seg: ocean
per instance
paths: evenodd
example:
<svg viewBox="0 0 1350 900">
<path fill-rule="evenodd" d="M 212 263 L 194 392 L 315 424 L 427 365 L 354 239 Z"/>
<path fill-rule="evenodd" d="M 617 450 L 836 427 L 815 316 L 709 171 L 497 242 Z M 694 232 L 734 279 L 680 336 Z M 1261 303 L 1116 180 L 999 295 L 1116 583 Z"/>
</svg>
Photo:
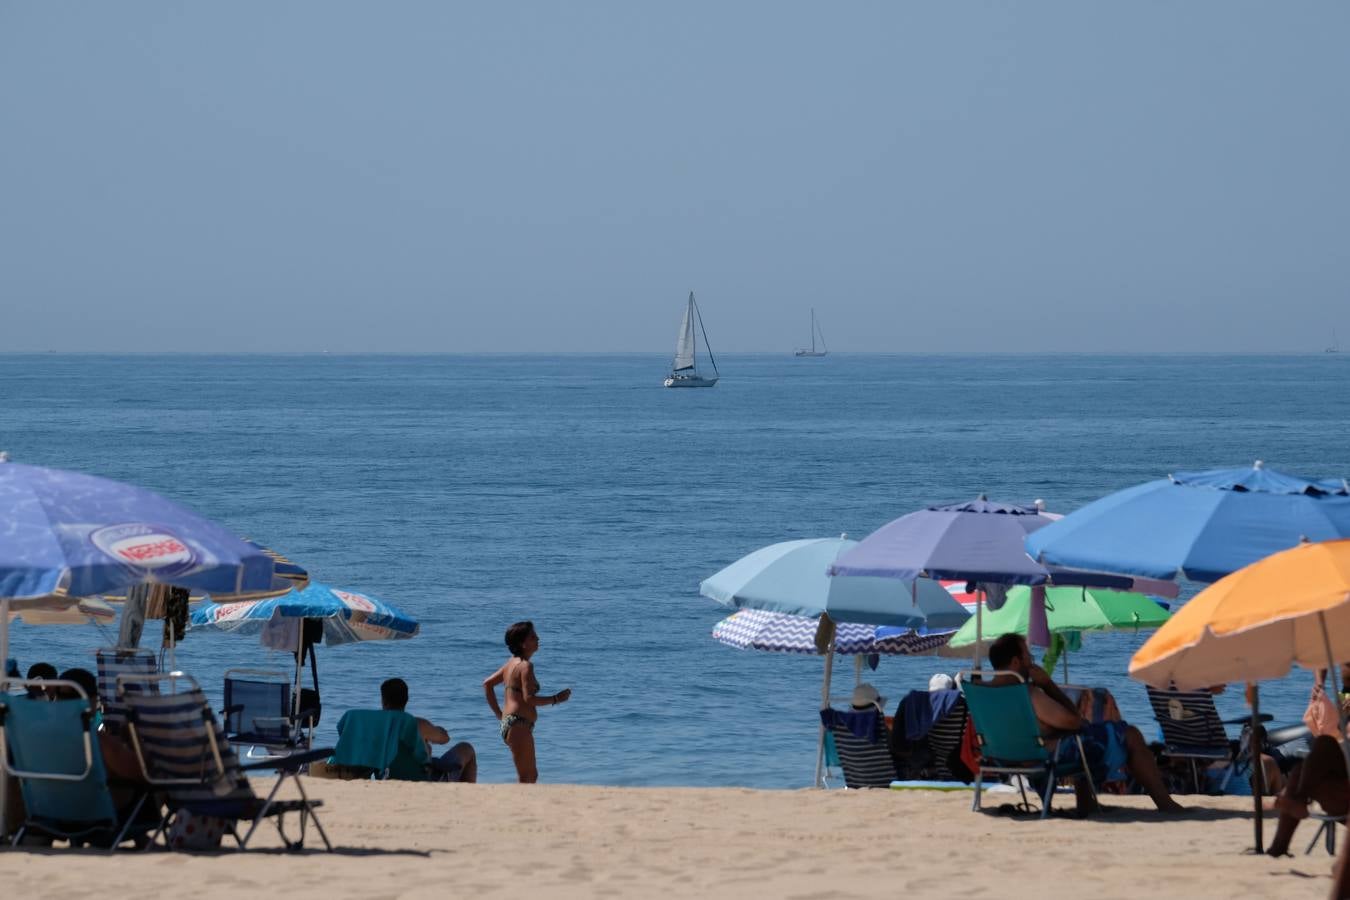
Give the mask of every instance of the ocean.
<svg viewBox="0 0 1350 900">
<path fill-rule="evenodd" d="M 1067 512 L 1110 491 L 1179 470 L 1244 465 L 1261 458 L 1274 468 L 1315 476 L 1350 476 L 1350 358 L 1341 356 L 835 355 L 799 360 L 787 355 L 728 355 L 719 360 L 724 378 L 713 390 L 662 390 L 669 359 L 662 355 L 278 356 L 0 355 L 0 446 L 17 462 L 76 469 L 154 488 L 290 556 L 323 581 L 387 598 L 421 619 L 422 633 L 412 641 L 319 649 L 326 740 L 344 708 L 378 705 L 379 681 L 396 674 L 410 682 L 412 710 L 477 746 L 483 781 L 515 777 L 480 683 L 507 658 L 502 632 L 514 620 L 533 619 L 543 642 L 535 663 L 545 692 L 572 687 L 572 702 L 542 711 L 536 733 L 541 781 L 628 785 L 729 785 L 791 789 L 812 783 L 822 659 L 740 651 L 712 642 L 709 629 L 727 612 L 698 594 L 699 581 L 753 549 L 779 540 L 845 534 L 859 539 L 889 520 L 923 506 L 987 496 Z M 1143 689 L 1123 674 L 1142 633 L 1089 634 L 1071 662 L 1074 681 L 1111 687 L 1127 719 L 1156 734 Z M 289 660 L 240 635 L 193 632 L 178 649 L 177 660 L 219 701 L 223 671 L 231 666 L 286 668 Z M 11 634 L 19 661 L 89 666 L 106 637 L 90 626 L 37 628 L 17 624 Z M 867 677 L 893 704 L 956 662 L 933 658 L 886 658 Z M 1304 709 L 1311 674 L 1298 670 L 1283 682 L 1263 684 L 1262 707 L 1293 723 Z M 1218 698 L 1221 712 L 1242 714 L 1242 692 L 1237 685 Z M 847 660 L 836 666 L 835 692 L 848 693 L 854 672 Z M 157 623 L 149 623 L 145 644 L 157 645 Z"/>
</svg>

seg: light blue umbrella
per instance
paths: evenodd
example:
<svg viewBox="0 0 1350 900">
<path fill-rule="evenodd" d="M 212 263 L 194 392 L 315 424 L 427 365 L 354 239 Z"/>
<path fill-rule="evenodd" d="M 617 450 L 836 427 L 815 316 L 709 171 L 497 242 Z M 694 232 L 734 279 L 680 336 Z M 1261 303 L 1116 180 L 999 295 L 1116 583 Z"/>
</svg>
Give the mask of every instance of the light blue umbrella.
<svg viewBox="0 0 1350 900">
<path fill-rule="evenodd" d="M 1044 563 L 1164 579 L 1182 578 L 1210 583 L 1273 553 L 1297 546 L 1303 538 L 1314 542 L 1350 537 L 1350 490 L 1343 479 L 1310 480 L 1268 469 L 1259 461 L 1251 468 L 1183 472 L 1110 494 L 1033 533 L 1026 541 L 1027 552 Z"/>
<path fill-rule="evenodd" d="M 970 614 L 938 583 L 928 580 L 906 581 L 889 578 L 831 578 L 826 572 L 839 556 L 859 543 L 845 538 L 816 538 L 777 543 L 752 552 L 704 580 L 700 585 L 700 593 L 728 607 L 769 610 L 817 619 L 825 612 L 835 621 L 936 629 L 959 627 Z"/>
<path fill-rule="evenodd" d="M 315 619 L 322 621 L 325 644 L 334 645 L 360 641 L 409 639 L 419 634 L 420 626 L 416 620 L 394 605 L 363 593 L 331 587 L 312 580 L 305 589 L 265 600 L 219 604 L 205 603 L 192 612 L 190 623 L 193 628 L 214 628 L 222 631 L 260 634 L 272 619 Z"/>
</svg>

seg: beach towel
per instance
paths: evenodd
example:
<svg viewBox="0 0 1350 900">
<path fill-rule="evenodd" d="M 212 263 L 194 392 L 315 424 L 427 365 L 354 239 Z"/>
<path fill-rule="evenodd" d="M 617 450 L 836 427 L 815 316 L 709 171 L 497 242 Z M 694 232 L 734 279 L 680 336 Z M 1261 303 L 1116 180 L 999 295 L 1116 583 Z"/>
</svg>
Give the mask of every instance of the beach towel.
<svg viewBox="0 0 1350 900">
<path fill-rule="evenodd" d="M 876 709 L 842 711 L 831 708 L 820 709 L 820 717 L 823 724 L 828 728 L 838 725 L 844 728 L 853 736 L 872 744 L 881 740 L 884 732 L 884 721 L 882 716 Z"/>
<path fill-rule="evenodd" d="M 378 774 L 387 772 L 390 779 L 418 781 L 427 780 L 428 753 L 418 731 L 417 718 L 405 712 L 394 710 L 348 710 L 338 722 L 339 740 L 328 763 L 335 766 L 367 768 Z"/>
<path fill-rule="evenodd" d="M 935 723 L 942 719 L 960 699 L 961 695 L 957 689 L 933 691 L 911 691 L 901 700 L 895 716 L 897 730 L 902 739 L 908 741 L 920 741 L 925 738 Z"/>
</svg>

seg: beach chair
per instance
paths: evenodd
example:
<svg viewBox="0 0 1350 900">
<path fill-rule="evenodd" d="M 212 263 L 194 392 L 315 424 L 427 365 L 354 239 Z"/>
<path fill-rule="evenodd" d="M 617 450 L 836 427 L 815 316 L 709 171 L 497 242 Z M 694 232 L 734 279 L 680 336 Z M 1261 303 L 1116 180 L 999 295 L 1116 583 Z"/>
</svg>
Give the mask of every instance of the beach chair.
<svg viewBox="0 0 1350 900">
<path fill-rule="evenodd" d="M 1222 793 L 1233 775 L 1250 763 L 1249 755 L 1227 735 L 1225 724 L 1246 724 L 1250 717 L 1222 720 L 1219 715 L 1210 691 L 1193 691 L 1165 690 L 1147 686 L 1147 694 L 1162 734 L 1164 755 L 1189 765 L 1194 793 L 1206 793 L 1205 769 L 1217 762 L 1234 763 L 1226 769 L 1217 786 L 1218 792 Z M 1271 716 L 1262 714 L 1261 721 L 1271 721 Z"/>
<path fill-rule="evenodd" d="M 72 846 L 88 844 L 113 850 L 129 839 L 141 844 L 157 822 L 138 819 L 147 799 L 143 792 L 127 816 L 119 816 L 111 791 L 96 732 L 96 715 L 81 687 L 73 681 L 49 680 L 42 684 L 74 689 L 80 698 L 54 701 L 0 693 L 0 749 L 0 772 L 18 778 L 26 815 L 14 833 L 11 844 L 16 847 L 29 832 L 70 841 Z"/>
<path fill-rule="evenodd" d="M 959 781 L 964 780 L 952 772 L 948 761 L 958 753 L 968 717 L 968 705 L 963 697 L 956 702 L 948 713 L 936 722 L 926 738 L 929 758 L 932 762 L 935 780 L 946 781 Z"/>
<path fill-rule="evenodd" d="M 328 763 L 343 778 L 364 778 L 421 781 L 428 780 L 427 767 L 430 761 L 426 746 L 419 733 L 416 718 L 405 712 L 396 710 L 348 710 L 340 719 L 337 726 L 339 737 Z"/>
<path fill-rule="evenodd" d="M 221 711 L 226 741 L 245 747 L 245 759 L 272 758 L 288 755 L 307 749 L 310 742 L 309 726 L 315 715 L 308 710 L 301 710 L 297 716 L 292 707 L 293 687 L 287 672 L 247 669 L 230 669 L 225 672 L 223 692 L 224 707 Z"/>
<path fill-rule="evenodd" d="M 101 648 L 96 653 L 96 671 L 100 703 L 103 711 L 103 721 L 114 730 L 120 730 L 126 718 L 126 712 L 117 699 L 118 675 L 152 675 L 158 671 L 158 662 L 154 653 L 146 649 Z M 129 690 L 157 690 L 159 685 L 134 683 L 129 686 Z"/>
<path fill-rule="evenodd" d="M 975 792 L 973 810 L 980 811 L 983 780 L 986 774 L 1021 776 L 1017 781 L 1024 808 L 1031 809 L 1024 790 L 1027 780 L 1043 780 L 1045 784 L 1041 797 L 1041 819 L 1048 815 L 1058 779 L 1085 774 L 1091 787 L 1091 776 L 1085 768 L 1086 758 L 1080 734 L 1062 735 L 1054 752 L 1047 749 L 1031 700 L 1028 687 L 1015 672 L 986 670 L 978 673 L 961 672 L 960 688 L 965 698 L 981 752 L 981 761 L 975 776 Z M 991 677 L 1012 675 L 1019 683 L 997 686 L 970 680 L 976 677 Z M 1078 759 L 1072 763 L 1062 760 L 1064 750 L 1072 742 L 1077 743 Z"/>
<path fill-rule="evenodd" d="M 883 716 L 876 709 L 843 711 L 830 708 L 820 710 L 821 720 L 832 735 L 847 789 L 871 787 L 888 788 L 897 775 L 890 751 L 888 730 Z"/>
<path fill-rule="evenodd" d="M 173 815 L 182 814 L 215 817 L 226 821 L 226 828 L 242 851 L 262 822 L 271 819 L 287 849 L 303 848 L 308 820 L 312 819 L 328 851 L 333 849 L 315 811 L 322 803 L 308 797 L 299 773 L 305 765 L 330 756 L 331 748 L 312 750 L 241 766 L 196 682 L 189 676 L 177 672 L 150 676 L 121 675 L 118 679 L 118 698 L 128 709 L 127 730 L 145 780 L 165 793 L 167 809 L 153 837 L 157 838 L 165 832 Z M 269 794 L 263 799 L 255 794 L 246 773 L 271 769 L 279 775 Z M 291 841 L 284 828 L 284 816 L 292 812 L 299 813 L 299 838 Z M 287 779 L 293 780 L 301 800 L 276 800 L 276 795 Z M 167 682 L 186 685 L 187 690 L 173 693 L 134 689 Z M 251 823 L 247 833 L 240 837 L 238 822 Z"/>
<path fill-rule="evenodd" d="M 959 691 L 953 690 L 938 695 L 925 691 L 912 691 L 903 698 L 897 708 L 895 724 L 890 735 L 892 756 L 901 779 L 943 781 L 968 781 L 952 772 L 951 759 L 958 754 L 967 719 L 967 706 Z M 914 704 L 925 707 L 939 697 L 948 693 L 952 695 L 945 713 L 930 728 L 919 740 L 906 740 L 906 710 Z"/>
</svg>

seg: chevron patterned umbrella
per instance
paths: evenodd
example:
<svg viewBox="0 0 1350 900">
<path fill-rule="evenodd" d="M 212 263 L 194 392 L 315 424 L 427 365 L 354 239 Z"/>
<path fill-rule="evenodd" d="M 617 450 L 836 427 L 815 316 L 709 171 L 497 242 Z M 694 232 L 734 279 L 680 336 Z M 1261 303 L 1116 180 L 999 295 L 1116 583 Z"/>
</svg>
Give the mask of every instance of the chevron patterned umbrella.
<svg viewBox="0 0 1350 900">
<path fill-rule="evenodd" d="M 746 609 L 718 622 L 712 630 L 713 639 L 733 647 L 773 652 L 819 655 L 814 638 L 820 621 L 813 618 L 757 609 Z M 836 627 L 835 652 L 846 655 L 909 655 L 929 652 L 945 644 L 955 630 L 928 631 L 840 622 Z"/>
</svg>

